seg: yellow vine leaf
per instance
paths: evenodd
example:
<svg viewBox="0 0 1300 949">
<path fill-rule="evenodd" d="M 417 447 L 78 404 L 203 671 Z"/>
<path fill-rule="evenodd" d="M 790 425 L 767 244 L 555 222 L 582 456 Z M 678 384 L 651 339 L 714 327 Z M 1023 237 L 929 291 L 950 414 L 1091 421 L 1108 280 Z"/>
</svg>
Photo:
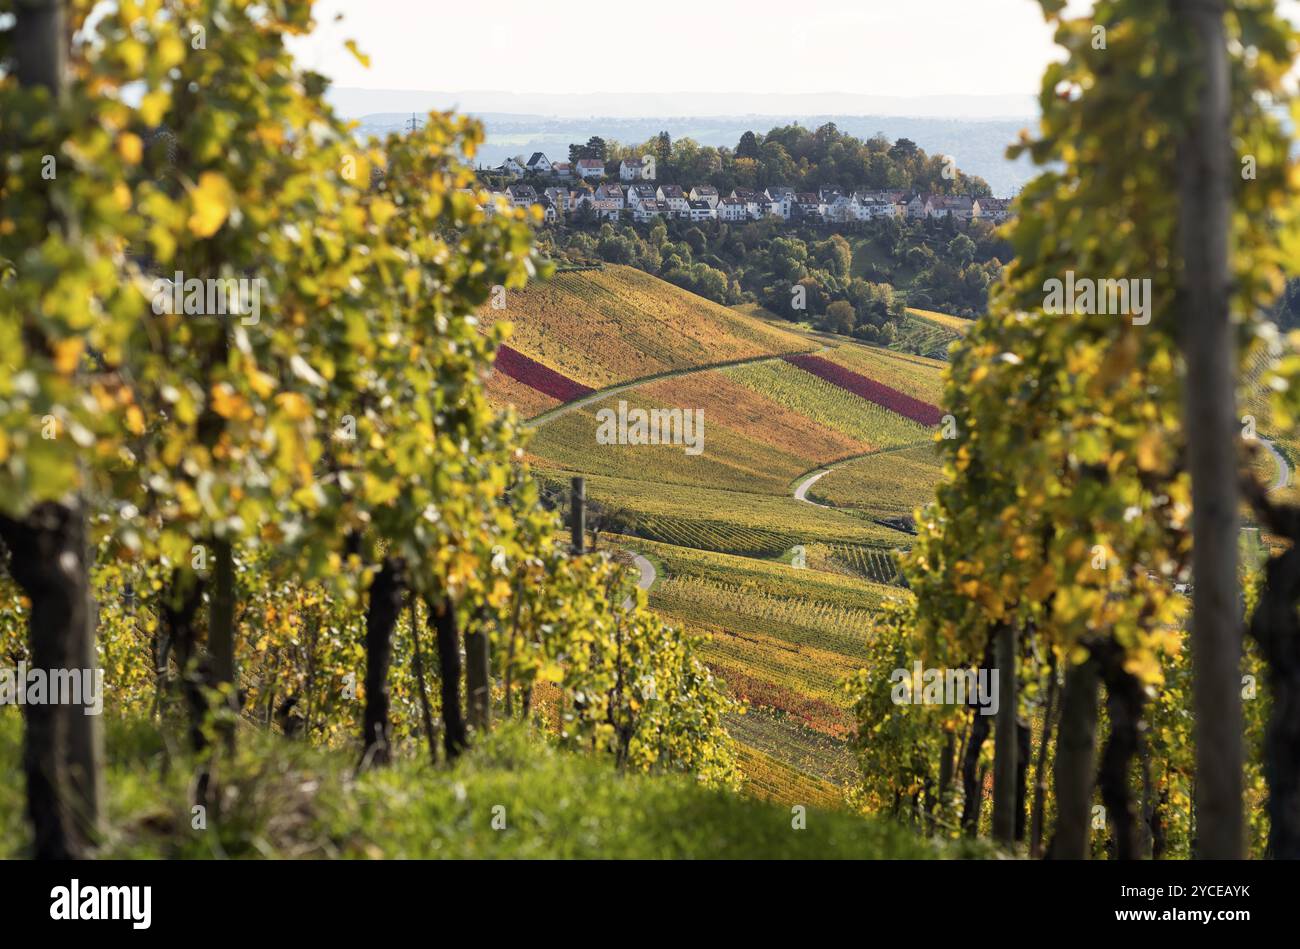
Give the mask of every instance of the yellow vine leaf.
<svg viewBox="0 0 1300 949">
<path fill-rule="evenodd" d="M 188 221 L 189 230 L 196 236 L 202 238 L 210 237 L 217 232 L 226 221 L 234 201 L 233 190 L 225 177 L 217 172 L 207 171 L 200 175 L 198 184 L 191 193 L 192 211 Z"/>
</svg>

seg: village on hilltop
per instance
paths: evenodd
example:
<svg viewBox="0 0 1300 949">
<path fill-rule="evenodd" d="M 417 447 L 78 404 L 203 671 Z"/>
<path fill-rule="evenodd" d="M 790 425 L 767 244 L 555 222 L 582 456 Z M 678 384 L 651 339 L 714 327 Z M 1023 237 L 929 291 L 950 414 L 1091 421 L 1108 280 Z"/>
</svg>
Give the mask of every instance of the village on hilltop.
<svg viewBox="0 0 1300 949">
<path fill-rule="evenodd" d="M 846 192 L 828 186 L 815 192 L 797 192 L 790 187 L 772 186 L 760 191 L 735 188 L 726 196 L 710 185 L 655 184 L 655 157 L 622 159 L 617 168 L 617 181 L 601 159 L 585 158 L 572 162 L 552 162 L 540 150 L 526 160 L 518 155 L 487 171 L 490 175 L 517 179 L 503 189 L 492 188 L 489 210 L 502 203 L 513 208 L 539 207 L 546 223 L 558 223 L 572 215 L 589 214 L 593 219 L 615 221 L 629 217 L 640 224 L 662 218 L 698 222 L 714 220 L 737 223 L 767 218 L 821 224 L 847 224 L 884 219 L 913 220 L 949 217 L 960 222 L 980 220 L 998 224 L 1010 215 L 1010 200 L 983 196 L 949 195 L 891 190 Z M 555 183 L 545 188 L 516 180 L 526 177 Z"/>
</svg>

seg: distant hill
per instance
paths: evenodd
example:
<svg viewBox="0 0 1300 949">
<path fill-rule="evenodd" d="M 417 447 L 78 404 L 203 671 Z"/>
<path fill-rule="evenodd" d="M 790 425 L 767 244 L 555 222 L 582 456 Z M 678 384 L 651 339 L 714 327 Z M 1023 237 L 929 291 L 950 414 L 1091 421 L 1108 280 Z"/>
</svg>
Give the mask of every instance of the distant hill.
<svg viewBox="0 0 1300 949">
<path fill-rule="evenodd" d="M 795 123 L 814 128 L 833 121 L 842 131 L 864 138 L 880 132 L 890 139 L 909 138 L 929 152 L 953 156 L 963 171 L 986 179 L 997 196 L 1010 196 L 1034 175 L 1034 168 L 1025 158 L 1011 163 L 1004 154 L 1021 129 L 1034 124 L 1035 107 L 1031 97 L 935 97 L 835 96 L 759 97 L 762 109 L 667 110 L 635 114 L 638 97 L 590 97 L 590 109 L 557 101 L 567 97 L 526 97 L 521 95 L 384 91 L 341 88 L 330 91 L 331 100 L 342 113 L 361 122 L 363 133 L 382 134 L 402 127 L 412 114 L 435 108 L 469 112 L 484 122 L 488 137 L 476 160 L 495 166 L 508 156 L 544 151 L 553 159 L 566 158 L 569 143 L 586 141 L 594 135 L 623 142 L 641 142 L 664 130 L 674 138 L 690 137 L 703 145 L 735 147 L 744 131 L 762 132 L 776 126 Z M 697 99 L 701 107 L 720 98 L 704 96 Z"/>
</svg>

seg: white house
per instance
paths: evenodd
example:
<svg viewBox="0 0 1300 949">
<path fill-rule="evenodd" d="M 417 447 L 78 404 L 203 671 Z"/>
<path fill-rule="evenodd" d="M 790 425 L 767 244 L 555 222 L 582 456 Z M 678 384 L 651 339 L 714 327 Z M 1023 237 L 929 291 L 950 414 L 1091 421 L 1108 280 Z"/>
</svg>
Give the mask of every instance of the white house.
<svg viewBox="0 0 1300 949">
<path fill-rule="evenodd" d="M 558 214 L 554 203 L 548 198 L 542 196 L 537 203 L 543 210 L 544 221 L 549 224 L 557 223 L 558 218 Z"/>
<path fill-rule="evenodd" d="M 936 218 L 951 217 L 957 220 L 969 222 L 978 212 L 973 200 L 968 196 L 948 196 L 940 195 L 932 198 L 930 216 Z"/>
<path fill-rule="evenodd" d="M 749 189 L 733 189 L 731 197 L 741 201 L 745 204 L 747 216 L 753 219 L 758 219 L 762 214 L 760 202 L 768 200 L 766 196 Z"/>
<path fill-rule="evenodd" d="M 644 204 L 658 201 L 657 190 L 654 185 L 640 184 L 633 184 L 628 186 L 626 197 L 626 203 L 627 207 L 635 210 Z"/>
<path fill-rule="evenodd" d="M 606 202 L 616 210 L 622 210 L 626 205 L 623 187 L 617 183 L 611 182 L 606 182 L 597 187 L 594 198 L 598 201 Z"/>
<path fill-rule="evenodd" d="M 567 214 L 575 208 L 575 196 L 567 188 L 551 187 L 544 190 L 544 194 L 553 204 L 557 212 L 561 214 Z"/>
<path fill-rule="evenodd" d="M 604 162 L 598 159 L 579 159 L 576 164 L 576 172 L 579 177 L 585 180 L 593 178 L 600 178 L 604 176 L 605 172 L 605 167 Z"/>
<path fill-rule="evenodd" d="M 669 210 L 676 216 L 689 216 L 690 201 L 679 185 L 660 185 L 656 192 L 657 200 L 664 202 L 668 205 Z"/>
<path fill-rule="evenodd" d="M 820 197 L 814 193 L 804 192 L 795 194 L 795 207 L 800 218 L 804 219 L 817 220 L 821 219 L 823 206 Z"/>
<path fill-rule="evenodd" d="M 648 222 L 657 218 L 669 216 L 670 211 L 666 202 L 662 202 L 656 199 L 651 199 L 643 201 L 633 208 L 633 220 L 641 223 Z"/>
<path fill-rule="evenodd" d="M 567 162 L 553 162 L 551 168 L 551 172 L 554 177 L 565 179 L 572 177 L 572 165 Z"/>
<path fill-rule="evenodd" d="M 512 184 L 506 190 L 513 208 L 527 207 L 538 202 L 539 198 L 533 186 L 522 184 Z"/>
<path fill-rule="evenodd" d="M 792 216 L 795 199 L 795 193 L 792 188 L 781 186 L 774 186 L 767 189 L 766 193 L 773 206 L 773 214 L 787 220 Z"/>
<path fill-rule="evenodd" d="M 858 216 L 854 201 L 851 197 L 841 194 L 825 197 L 822 202 L 823 210 L 822 214 L 824 220 L 831 223 L 847 223 L 858 220 Z"/>
<path fill-rule="evenodd" d="M 908 202 L 906 206 L 907 219 L 920 219 L 933 216 L 933 203 L 930 195 L 917 192 Z"/>
<path fill-rule="evenodd" d="M 692 188 L 688 195 L 690 202 L 704 201 L 712 208 L 716 209 L 720 198 L 719 192 L 715 187 L 707 185 L 699 185 Z"/>
<path fill-rule="evenodd" d="M 705 200 L 691 200 L 689 203 L 689 219 L 693 222 L 698 222 L 717 219 L 717 212 L 715 207 Z"/>
<path fill-rule="evenodd" d="M 726 222 L 744 222 L 749 216 L 747 206 L 743 200 L 733 197 L 720 199 L 716 209 L 717 219 Z"/>
<path fill-rule="evenodd" d="M 654 180 L 655 176 L 653 158 L 647 157 L 624 159 L 620 164 L 619 175 L 621 181 Z"/>
<path fill-rule="evenodd" d="M 526 164 L 528 171 L 538 174 L 547 175 L 551 173 L 552 169 L 552 164 L 542 152 L 534 152 L 528 160 Z"/>
<path fill-rule="evenodd" d="M 499 169 L 501 172 L 515 176 L 520 176 L 524 174 L 527 169 L 522 156 L 518 156 L 511 158 L 506 158 L 503 162 Z"/>
<path fill-rule="evenodd" d="M 977 199 L 978 212 L 977 216 L 982 220 L 986 220 L 996 223 L 1001 223 L 1007 220 L 1010 215 L 1010 200 L 987 197 Z"/>
</svg>

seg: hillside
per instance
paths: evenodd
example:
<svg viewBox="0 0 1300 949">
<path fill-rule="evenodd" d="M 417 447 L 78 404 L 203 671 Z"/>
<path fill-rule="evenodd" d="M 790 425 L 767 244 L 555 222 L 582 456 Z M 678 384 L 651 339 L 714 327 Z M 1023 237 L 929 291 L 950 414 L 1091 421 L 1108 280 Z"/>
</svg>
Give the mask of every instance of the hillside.
<svg viewBox="0 0 1300 949">
<path fill-rule="evenodd" d="M 526 456 L 562 505 L 571 475 L 586 475 L 592 525 L 600 524 L 599 544 L 624 556 L 645 555 L 656 567 L 649 605 L 671 622 L 705 638 L 702 654 L 732 694 L 750 703 L 749 712 L 728 721 L 751 792 L 794 803 L 792 795 L 816 792 L 834 798 L 857 771 L 848 741 L 853 722 L 840 684 L 865 662 L 875 616 L 886 599 L 908 596 L 898 584 L 897 551 L 910 545 L 910 513 L 930 496 L 939 473 L 933 446 L 943 393 L 941 361 L 786 326 L 761 309 L 725 310 L 627 267 L 565 273 L 559 290 L 537 289 L 512 311 L 521 348 L 581 384 L 614 384 L 608 393 L 579 394 L 536 417 Z M 596 435 L 602 420 L 642 409 L 703 413 L 702 437 L 696 445 L 604 443 Z M 582 334 L 596 300 L 605 300 L 618 287 L 619 306 L 603 306 L 595 334 Z M 920 315 L 909 318 L 949 340 L 956 338 L 955 327 Z M 719 340 L 723 348 L 711 356 L 695 348 L 699 340 Z M 671 349 L 684 312 L 689 335 Z M 710 362 L 732 362 L 739 352 L 747 361 L 711 369 Z M 505 385 L 491 390 L 499 402 L 510 398 Z M 755 340 L 776 351 L 754 355 Z M 542 340 L 555 327 L 563 337 Z"/>
<path fill-rule="evenodd" d="M 586 389 L 601 389 L 631 380 L 703 366 L 808 350 L 806 341 L 765 321 L 725 308 L 629 266 L 609 265 L 602 269 L 557 273 L 553 279 L 507 293 L 504 309 L 483 308 L 479 317 L 486 327 L 506 321 L 514 327 L 503 358 L 487 384 L 491 395 L 512 402 L 528 417 L 567 400 L 562 391 L 563 379 Z"/>
</svg>

